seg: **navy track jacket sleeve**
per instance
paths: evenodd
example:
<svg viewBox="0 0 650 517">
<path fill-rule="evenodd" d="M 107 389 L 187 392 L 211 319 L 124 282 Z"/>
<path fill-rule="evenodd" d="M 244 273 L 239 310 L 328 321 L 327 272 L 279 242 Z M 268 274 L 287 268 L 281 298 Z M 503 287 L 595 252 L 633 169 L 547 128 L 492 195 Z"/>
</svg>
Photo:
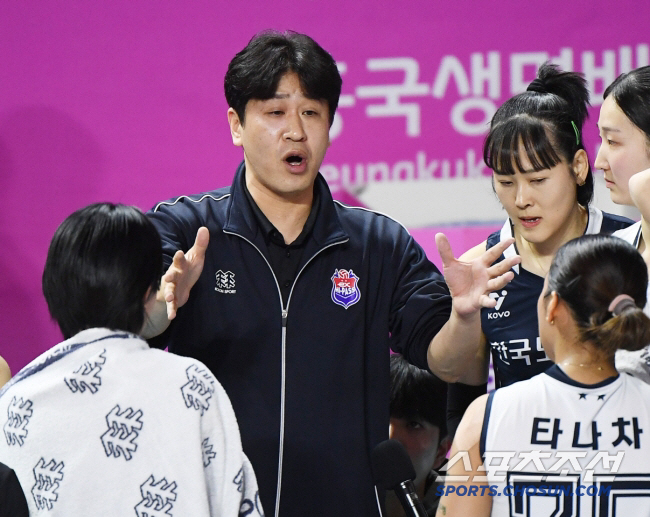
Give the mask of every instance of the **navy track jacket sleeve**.
<svg viewBox="0 0 650 517">
<path fill-rule="evenodd" d="M 402 354 L 411 363 L 423 369 L 428 369 L 427 354 L 429 343 L 448 319 L 451 311 L 451 297 L 443 277 L 434 264 L 429 261 L 424 251 L 409 234 L 398 264 L 398 274 L 393 292 L 392 306 L 390 326 L 391 330 L 391 349 Z"/>
</svg>

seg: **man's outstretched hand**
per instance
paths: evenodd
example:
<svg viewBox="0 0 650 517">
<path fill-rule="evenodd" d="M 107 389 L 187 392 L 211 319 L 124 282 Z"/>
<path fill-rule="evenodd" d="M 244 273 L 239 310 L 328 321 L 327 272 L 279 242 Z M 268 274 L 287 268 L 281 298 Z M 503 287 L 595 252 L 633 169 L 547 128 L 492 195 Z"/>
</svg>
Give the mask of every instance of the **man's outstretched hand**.
<svg viewBox="0 0 650 517">
<path fill-rule="evenodd" d="M 172 320 L 176 315 L 178 309 L 186 303 L 189 297 L 190 291 L 197 281 L 203 269 L 206 251 L 209 243 L 209 230 L 205 227 L 200 227 L 197 233 L 194 245 L 186 252 L 179 250 L 175 253 L 172 263 L 162 278 L 161 287 L 157 298 L 165 302 L 168 320 Z"/>
<path fill-rule="evenodd" d="M 487 250 L 480 256 L 468 262 L 461 261 L 455 258 L 447 237 L 441 233 L 435 235 L 436 244 L 443 264 L 443 274 L 452 296 L 453 309 L 462 317 L 475 313 L 483 307 L 492 307 L 496 306 L 496 300 L 489 296 L 490 292 L 500 289 L 513 279 L 514 274 L 510 269 L 521 261 L 519 256 L 511 257 L 492 265 L 507 248 L 513 243 L 514 239 L 504 241 Z"/>
</svg>

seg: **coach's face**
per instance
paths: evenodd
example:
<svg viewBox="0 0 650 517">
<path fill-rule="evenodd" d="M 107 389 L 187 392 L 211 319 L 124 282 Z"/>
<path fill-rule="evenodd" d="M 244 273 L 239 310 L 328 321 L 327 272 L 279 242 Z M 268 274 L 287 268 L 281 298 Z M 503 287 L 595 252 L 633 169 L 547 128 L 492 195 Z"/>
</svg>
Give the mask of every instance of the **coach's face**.
<svg viewBox="0 0 650 517">
<path fill-rule="evenodd" d="M 259 196 L 267 196 L 276 200 L 294 202 L 311 202 L 314 181 L 329 144 L 329 111 L 326 101 L 306 98 L 298 76 L 290 71 L 281 78 L 274 97 L 265 100 L 251 99 L 246 106 L 243 123 L 232 108 L 227 112 L 234 145 L 243 147 L 246 170 L 247 185 L 255 200 Z"/>
</svg>

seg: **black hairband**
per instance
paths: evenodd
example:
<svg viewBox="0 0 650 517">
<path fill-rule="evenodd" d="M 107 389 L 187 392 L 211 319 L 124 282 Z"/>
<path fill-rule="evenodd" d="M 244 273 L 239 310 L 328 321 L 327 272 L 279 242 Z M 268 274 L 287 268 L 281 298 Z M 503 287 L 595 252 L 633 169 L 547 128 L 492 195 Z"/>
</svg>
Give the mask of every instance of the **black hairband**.
<svg viewBox="0 0 650 517">
<path fill-rule="evenodd" d="M 528 85 L 527 90 L 527 91 L 531 91 L 541 93 L 548 93 L 543 81 L 541 79 L 537 78 L 536 78 Z"/>
</svg>

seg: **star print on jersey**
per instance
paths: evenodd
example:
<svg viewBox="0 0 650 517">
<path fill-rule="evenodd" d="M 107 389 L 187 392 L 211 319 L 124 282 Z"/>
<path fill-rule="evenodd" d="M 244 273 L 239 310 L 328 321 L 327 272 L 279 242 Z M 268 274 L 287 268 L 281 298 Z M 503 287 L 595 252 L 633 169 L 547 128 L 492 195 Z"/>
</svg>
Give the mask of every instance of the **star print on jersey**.
<svg viewBox="0 0 650 517">
<path fill-rule="evenodd" d="M 57 489 L 64 476 L 63 472 L 64 462 L 57 463 L 53 458 L 46 464 L 45 458 L 41 458 L 33 470 L 34 476 L 36 481 L 31 490 L 37 509 L 42 510 L 52 510 L 53 504 L 57 501 L 58 497 Z"/>
<path fill-rule="evenodd" d="M 204 467 L 208 467 L 212 459 L 216 457 L 216 454 L 213 450 L 213 445 L 209 443 L 209 438 L 205 438 L 202 443 L 202 451 L 203 463 Z"/>
<path fill-rule="evenodd" d="M 195 364 L 187 368 L 186 373 L 189 382 L 188 382 L 180 388 L 187 408 L 193 408 L 200 411 L 202 416 L 209 407 L 209 401 L 215 390 L 214 381 L 208 370 L 204 367 L 200 368 Z"/>
<path fill-rule="evenodd" d="M 99 375 L 106 360 L 106 348 L 102 352 L 91 358 L 80 366 L 70 375 L 64 378 L 65 383 L 73 393 L 79 392 L 82 393 L 87 390 L 94 395 L 101 385 L 101 379 Z"/>
<path fill-rule="evenodd" d="M 168 483 L 164 477 L 157 482 L 152 474 L 140 487 L 142 499 L 134 508 L 138 517 L 170 517 L 174 515 L 170 513 L 173 508 L 173 503 L 177 497 L 176 491 L 177 486 L 176 482 Z"/>
<path fill-rule="evenodd" d="M 587 394 L 585 393 L 580 393 L 579 395 L 579 399 L 582 400 L 582 399 L 586 400 Z"/>
<path fill-rule="evenodd" d="M 113 457 L 117 458 L 123 456 L 127 461 L 131 460 L 133 454 L 137 449 L 137 445 L 135 441 L 138 437 L 143 425 L 141 418 L 144 413 L 140 410 L 135 411 L 131 408 L 127 408 L 120 412 L 120 406 L 116 405 L 106 416 L 106 421 L 109 429 L 100 437 L 107 457 Z"/>
<path fill-rule="evenodd" d="M 32 401 L 20 399 L 14 396 L 7 409 L 8 415 L 8 419 L 4 426 L 4 431 L 5 437 L 9 446 L 16 445 L 22 446 L 28 434 L 27 426 L 33 413 L 32 406 Z"/>
</svg>

